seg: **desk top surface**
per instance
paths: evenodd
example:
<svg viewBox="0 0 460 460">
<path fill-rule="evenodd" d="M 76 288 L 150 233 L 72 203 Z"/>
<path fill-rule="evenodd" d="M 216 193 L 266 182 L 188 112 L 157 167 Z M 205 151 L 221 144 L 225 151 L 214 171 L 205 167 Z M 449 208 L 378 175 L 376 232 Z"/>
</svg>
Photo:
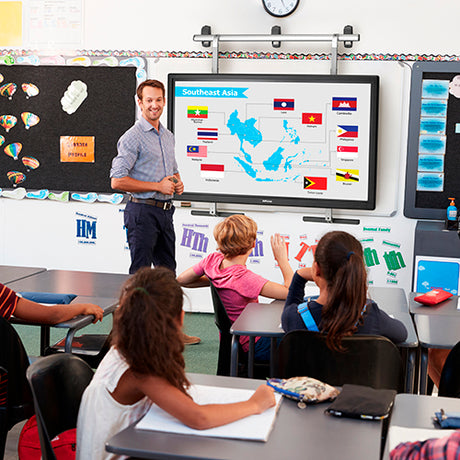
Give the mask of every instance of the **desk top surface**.
<svg viewBox="0 0 460 460">
<path fill-rule="evenodd" d="M 232 325 L 230 330 L 232 334 L 241 335 L 275 337 L 282 337 L 284 332 L 281 326 L 281 316 L 285 302 L 280 300 L 276 300 L 269 304 L 257 303 L 250 303 Z M 370 287 L 369 294 L 374 301 L 378 304 L 380 308 L 388 314 L 404 323 L 408 332 L 408 339 L 399 346 L 412 348 L 418 346 L 418 341 L 416 332 L 410 315 L 404 290 L 400 288 L 383 288 Z"/>
<path fill-rule="evenodd" d="M 357 458 L 378 459 L 380 451 L 381 423 L 332 417 L 324 414 L 324 410 L 328 407 L 327 403 L 310 406 L 304 410 L 299 409 L 294 401 L 285 399 L 282 403 L 273 429 L 267 442 L 246 441 L 196 436 L 137 430 L 132 426 L 110 439 L 106 445 L 108 451 L 140 458 L 223 459 L 263 458 L 267 460 L 316 458 L 340 458 L 344 460 Z M 191 374 L 190 378 L 193 383 L 218 386 L 227 386 L 237 388 L 256 388 L 262 381 L 231 377 Z"/>
<path fill-rule="evenodd" d="M 16 291 L 64 293 L 86 296 L 93 296 L 107 298 L 119 298 L 120 291 L 123 284 L 129 277 L 130 275 L 105 273 L 61 270 L 47 270 L 17 281 L 4 283 Z"/>
<path fill-rule="evenodd" d="M 38 267 L 24 267 L 16 266 L 0 265 L 0 283 L 5 284 L 15 281 L 46 271 L 46 268 Z"/>
</svg>

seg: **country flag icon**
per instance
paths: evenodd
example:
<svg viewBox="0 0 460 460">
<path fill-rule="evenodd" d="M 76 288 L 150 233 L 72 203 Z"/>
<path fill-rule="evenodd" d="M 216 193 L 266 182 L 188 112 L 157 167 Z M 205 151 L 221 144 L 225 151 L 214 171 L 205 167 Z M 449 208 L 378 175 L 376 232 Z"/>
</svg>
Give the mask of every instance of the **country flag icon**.
<svg viewBox="0 0 460 460">
<path fill-rule="evenodd" d="M 337 128 L 337 137 L 342 138 L 358 138 L 358 126 L 356 125 L 338 125 Z"/>
<path fill-rule="evenodd" d="M 188 106 L 187 109 L 187 118 L 193 118 L 204 119 L 208 118 L 208 107 L 206 106 Z"/>
<path fill-rule="evenodd" d="M 342 158 L 353 159 L 358 157 L 358 147 L 356 146 L 346 146 L 341 145 L 337 146 L 337 153 L 338 157 Z"/>
<path fill-rule="evenodd" d="M 323 190 L 327 190 L 327 177 L 313 177 L 309 176 L 309 177 L 304 176 L 304 189 Z"/>
<path fill-rule="evenodd" d="M 201 178 L 218 179 L 223 179 L 224 177 L 224 165 L 222 164 L 201 164 L 200 167 Z"/>
<path fill-rule="evenodd" d="M 293 99 L 279 99 L 275 98 L 273 104 L 273 109 L 276 110 L 290 110 L 290 111 L 294 110 L 294 106 L 295 100 Z"/>
<path fill-rule="evenodd" d="M 198 128 L 197 131 L 197 139 L 200 140 L 218 140 L 218 128 Z"/>
<path fill-rule="evenodd" d="M 208 157 L 207 156 L 207 146 L 188 145 L 187 148 L 187 157 L 204 158 Z"/>
<path fill-rule="evenodd" d="M 322 123 L 322 113 L 302 113 L 302 124 L 315 125 L 321 125 Z"/>
<path fill-rule="evenodd" d="M 332 100 L 332 110 L 335 111 L 356 111 L 357 109 L 357 97 L 333 97 Z"/>
<path fill-rule="evenodd" d="M 336 172 L 336 181 L 347 182 L 359 182 L 359 170 L 352 169 L 348 170 L 341 169 L 337 169 Z"/>
</svg>

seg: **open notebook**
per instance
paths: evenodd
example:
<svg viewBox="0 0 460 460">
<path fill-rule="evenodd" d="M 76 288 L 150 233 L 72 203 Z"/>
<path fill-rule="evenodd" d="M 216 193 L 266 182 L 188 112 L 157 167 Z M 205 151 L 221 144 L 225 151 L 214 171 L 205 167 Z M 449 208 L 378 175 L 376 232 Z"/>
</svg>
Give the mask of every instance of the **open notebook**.
<svg viewBox="0 0 460 460">
<path fill-rule="evenodd" d="M 147 413 L 136 425 L 136 429 L 161 431 L 182 434 L 187 434 L 201 436 L 229 438 L 262 441 L 267 441 L 275 421 L 276 415 L 282 399 L 281 395 L 274 393 L 277 403 L 275 407 L 269 409 L 262 414 L 254 415 L 226 425 L 206 430 L 196 430 L 188 427 L 155 405 L 153 405 Z M 189 392 L 195 402 L 200 404 L 229 403 L 247 400 L 254 392 L 254 390 L 238 389 L 221 387 L 198 385 L 191 385 Z"/>
</svg>

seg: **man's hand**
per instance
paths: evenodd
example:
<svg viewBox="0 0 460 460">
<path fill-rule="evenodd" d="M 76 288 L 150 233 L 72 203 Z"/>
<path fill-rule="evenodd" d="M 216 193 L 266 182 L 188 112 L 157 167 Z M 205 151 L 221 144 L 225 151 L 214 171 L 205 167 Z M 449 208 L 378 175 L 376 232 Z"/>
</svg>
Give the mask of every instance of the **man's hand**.
<svg viewBox="0 0 460 460">
<path fill-rule="evenodd" d="M 174 177 L 172 176 L 167 176 L 161 180 L 158 184 L 158 191 L 165 195 L 173 195 L 174 193 L 176 184 L 170 179 Z"/>
</svg>

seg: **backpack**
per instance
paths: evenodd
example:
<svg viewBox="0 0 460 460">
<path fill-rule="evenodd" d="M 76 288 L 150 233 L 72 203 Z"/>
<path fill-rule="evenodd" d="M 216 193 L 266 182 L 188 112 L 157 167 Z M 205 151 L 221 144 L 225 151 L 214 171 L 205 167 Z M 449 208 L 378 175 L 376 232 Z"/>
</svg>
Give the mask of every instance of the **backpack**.
<svg viewBox="0 0 460 460">
<path fill-rule="evenodd" d="M 18 447 L 18 452 L 19 460 L 41 460 L 41 450 L 36 417 L 34 414 L 24 425 L 19 436 Z M 57 460 L 75 460 L 76 456 L 76 428 L 73 428 L 62 433 L 56 436 L 51 442 Z"/>
</svg>

